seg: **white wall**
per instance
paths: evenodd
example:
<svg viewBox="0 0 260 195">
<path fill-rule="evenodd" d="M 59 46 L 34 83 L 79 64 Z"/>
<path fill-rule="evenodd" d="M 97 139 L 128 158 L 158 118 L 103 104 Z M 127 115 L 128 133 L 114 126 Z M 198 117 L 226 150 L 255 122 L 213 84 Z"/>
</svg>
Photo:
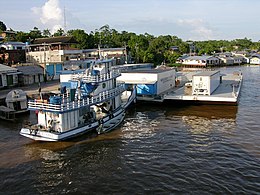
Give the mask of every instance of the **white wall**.
<svg viewBox="0 0 260 195">
<path fill-rule="evenodd" d="M 122 81 L 126 83 L 133 84 L 144 84 L 155 83 L 157 80 L 157 74 L 151 73 L 121 73 L 121 76 L 117 78 L 118 81 Z"/>
<path fill-rule="evenodd" d="M 250 64 L 260 64 L 260 59 L 256 57 L 254 57 L 250 59 Z"/>
<path fill-rule="evenodd" d="M 158 74 L 157 90 L 157 94 L 159 94 L 166 91 L 175 86 L 175 70 L 170 70 L 172 71 L 166 71 Z"/>
</svg>

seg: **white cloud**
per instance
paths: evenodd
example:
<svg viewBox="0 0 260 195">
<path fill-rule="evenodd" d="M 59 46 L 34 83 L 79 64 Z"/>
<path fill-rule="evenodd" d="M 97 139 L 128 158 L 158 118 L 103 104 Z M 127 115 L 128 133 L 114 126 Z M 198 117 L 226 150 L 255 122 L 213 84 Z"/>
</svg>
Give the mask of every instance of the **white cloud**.
<svg viewBox="0 0 260 195">
<path fill-rule="evenodd" d="M 52 33 L 56 32 L 58 30 L 56 29 L 62 28 L 63 19 L 62 10 L 60 7 L 59 2 L 59 0 L 49 0 L 41 7 L 33 7 L 32 10 L 34 13 L 34 14 L 38 15 L 40 20 L 44 27 L 49 28 L 50 28 Z"/>
<path fill-rule="evenodd" d="M 195 40 L 208 40 L 213 39 L 213 30 L 209 27 L 208 26 L 202 19 L 179 19 L 177 23 L 178 24 L 182 26 L 186 26 L 189 30 L 190 28 L 190 39 Z"/>
</svg>

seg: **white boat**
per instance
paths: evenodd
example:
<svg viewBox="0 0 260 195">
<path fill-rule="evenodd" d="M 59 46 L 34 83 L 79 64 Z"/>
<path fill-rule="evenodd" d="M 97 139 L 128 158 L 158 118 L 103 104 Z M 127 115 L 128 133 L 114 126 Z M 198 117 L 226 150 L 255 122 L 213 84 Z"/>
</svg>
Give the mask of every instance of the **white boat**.
<svg viewBox="0 0 260 195">
<path fill-rule="evenodd" d="M 21 113 L 28 112 L 27 107 L 27 96 L 25 92 L 23 90 L 19 89 L 17 89 L 10 91 L 7 95 L 5 100 L 6 104 L 6 107 L 12 110 L 14 110 L 15 114 L 19 114 Z"/>
<path fill-rule="evenodd" d="M 125 85 L 116 81 L 116 78 L 121 75 L 120 70 L 113 66 L 111 60 L 100 60 L 98 61 L 92 61 L 90 67 L 81 73 L 66 75 L 68 81 L 66 89 L 62 86 L 62 93 L 56 96 L 52 96 L 47 100 L 33 100 L 28 102 L 28 109 L 38 111 L 38 124 L 28 124 L 20 130 L 20 134 L 33 140 L 46 141 L 57 141 L 66 140 L 83 134 L 92 131 L 97 131 L 98 134 L 108 132 L 116 128 L 123 120 L 125 116 L 125 109 L 135 100 L 136 92 L 134 85 L 130 91 L 126 91 Z"/>
</svg>

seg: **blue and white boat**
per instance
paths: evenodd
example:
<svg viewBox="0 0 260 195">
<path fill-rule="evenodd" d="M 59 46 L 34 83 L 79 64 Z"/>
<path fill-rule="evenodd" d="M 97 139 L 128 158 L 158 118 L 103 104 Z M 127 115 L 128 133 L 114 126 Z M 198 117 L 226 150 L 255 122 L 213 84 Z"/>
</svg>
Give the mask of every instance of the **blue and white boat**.
<svg viewBox="0 0 260 195">
<path fill-rule="evenodd" d="M 116 66 L 112 66 L 112 60 L 96 60 L 91 62 L 90 67 L 81 72 L 66 75 L 67 81 L 65 82 L 60 81 L 67 84 L 62 86 L 61 94 L 56 96 L 52 96 L 47 100 L 33 100 L 28 102 L 28 110 L 38 111 L 38 120 L 37 124 L 27 124 L 21 129 L 20 134 L 33 140 L 46 141 L 57 141 L 66 140 L 86 133 L 92 131 L 97 131 L 98 134 L 108 132 L 116 128 L 124 120 L 126 108 L 136 99 L 136 91 L 135 86 L 130 87 L 132 90 L 126 89 L 125 83 L 119 83 L 116 78 L 121 75 L 120 70 Z"/>
</svg>

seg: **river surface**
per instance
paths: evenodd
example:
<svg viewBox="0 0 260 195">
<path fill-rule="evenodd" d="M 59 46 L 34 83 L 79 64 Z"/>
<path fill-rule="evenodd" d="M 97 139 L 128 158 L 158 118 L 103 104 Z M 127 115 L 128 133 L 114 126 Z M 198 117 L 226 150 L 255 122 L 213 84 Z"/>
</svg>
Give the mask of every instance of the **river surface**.
<svg viewBox="0 0 260 195">
<path fill-rule="evenodd" d="M 0 194 L 147 194 L 260 194 L 260 67 L 255 67 L 240 67 L 220 69 L 224 72 L 231 72 L 239 69 L 243 71 L 244 79 L 239 105 L 235 106 L 210 105 L 190 106 L 158 105 L 135 105 L 128 112 L 123 124 L 117 129 L 110 133 L 98 136 L 90 135 L 83 139 L 77 141 L 53 143 L 35 142 L 19 135 L 19 131 L 25 120 L 37 121 L 34 113 L 23 117 L 16 123 L 0 121 Z"/>
</svg>

